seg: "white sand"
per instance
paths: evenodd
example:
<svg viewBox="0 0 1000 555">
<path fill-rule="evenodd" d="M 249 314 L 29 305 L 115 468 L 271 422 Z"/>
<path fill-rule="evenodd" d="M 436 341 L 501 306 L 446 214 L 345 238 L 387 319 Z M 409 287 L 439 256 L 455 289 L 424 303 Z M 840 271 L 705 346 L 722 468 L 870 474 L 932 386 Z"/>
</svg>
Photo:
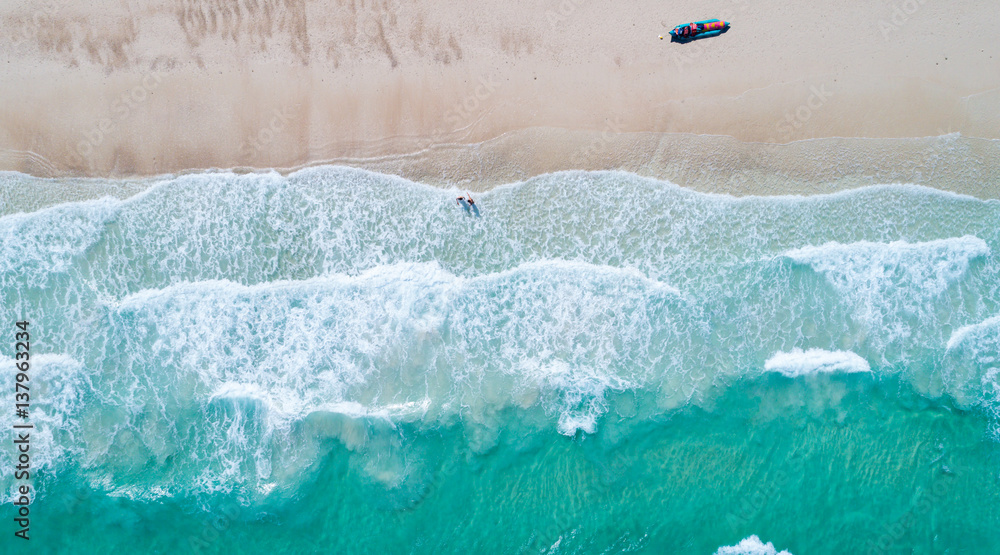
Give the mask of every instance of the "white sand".
<svg viewBox="0 0 1000 555">
<path fill-rule="evenodd" d="M 993 0 L 792 3 L 773 0 L 665 0 L 617 3 L 589 0 L 443 2 L 387 0 L 195 0 L 98 2 L 93 0 L 43 0 L 0 7 L 5 34 L 0 39 L 0 168 L 45 176 L 141 176 L 203 168 L 292 168 L 323 162 L 346 163 L 434 181 L 501 182 L 554 170 L 620 168 L 669 178 L 705 164 L 704 156 L 727 158 L 722 173 L 764 172 L 775 166 L 795 167 L 838 150 L 832 165 L 859 182 L 896 171 L 902 181 L 919 174 L 912 159 L 922 147 L 915 142 L 879 143 L 901 151 L 873 162 L 871 142 L 823 143 L 790 148 L 767 145 L 830 137 L 909 138 L 960 133 L 964 146 L 959 159 L 991 177 L 995 141 L 973 141 L 1000 138 L 1000 11 Z M 725 35 L 684 45 L 658 39 L 677 23 L 714 16 L 733 24 Z"/>
</svg>

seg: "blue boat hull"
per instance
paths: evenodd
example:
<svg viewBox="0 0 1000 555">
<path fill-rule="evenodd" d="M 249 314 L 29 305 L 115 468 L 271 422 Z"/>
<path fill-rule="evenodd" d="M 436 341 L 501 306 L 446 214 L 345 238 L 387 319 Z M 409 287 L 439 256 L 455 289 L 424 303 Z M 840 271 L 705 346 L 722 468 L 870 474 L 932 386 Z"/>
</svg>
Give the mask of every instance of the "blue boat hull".
<svg viewBox="0 0 1000 555">
<path fill-rule="evenodd" d="M 676 26 L 670 33 L 675 40 L 686 41 L 717 36 L 729 30 L 730 23 L 716 19 L 710 19 Z M 692 34 L 682 34 L 682 30 L 691 26 L 696 24 L 700 28 L 709 27 L 709 29 Z"/>
</svg>

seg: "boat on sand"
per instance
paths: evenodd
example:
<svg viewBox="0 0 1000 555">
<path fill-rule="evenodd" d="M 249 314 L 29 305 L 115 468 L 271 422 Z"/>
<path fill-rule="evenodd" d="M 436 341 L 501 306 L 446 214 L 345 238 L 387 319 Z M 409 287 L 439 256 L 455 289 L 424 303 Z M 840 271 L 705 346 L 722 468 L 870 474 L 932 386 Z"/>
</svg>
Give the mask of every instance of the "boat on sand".
<svg viewBox="0 0 1000 555">
<path fill-rule="evenodd" d="M 716 36 L 728 31 L 730 23 L 716 19 L 711 19 L 676 26 L 670 33 L 672 40 L 685 41 Z"/>
</svg>

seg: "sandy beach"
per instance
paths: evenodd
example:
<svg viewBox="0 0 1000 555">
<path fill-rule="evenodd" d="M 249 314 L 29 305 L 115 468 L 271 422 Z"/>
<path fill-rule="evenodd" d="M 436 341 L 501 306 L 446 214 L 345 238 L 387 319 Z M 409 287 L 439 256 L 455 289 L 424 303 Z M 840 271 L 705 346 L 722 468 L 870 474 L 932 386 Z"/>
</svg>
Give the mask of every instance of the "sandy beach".
<svg viewBox="0 0 1000 555">
<path fill-rule="evenodd" d="M 990 0 L 833 2 L 811 5 L 730 0 L 610 3 L 583 0 L 456 3 L 390 0 L 117 2 L 45 0 L 4 7 L 0 16 L 7 32 L 0 39 L 0 168 L 46 177 L 138 177 L 205 169 L 292 169 L 326 163 L 363 167 L 433 183 L 463 183 L 475 189 L 564 169 L 623 169 L 711 191 L 788 193 L 790 186 L 770 187 L 751 178 L 785 166 L 808 182 L 821 181 L 837 188 L 884 179 L 938 181 L 977 196 L 997 196 L 982 179 L 997 176 L 1000 121 L 1000 46 L 994 38 L 1000 15 Z M 677 23 L 712 17 L 730 20 L 733 29 L 718 37 L 686 44 L 670 43 L 667 33 Z M 951 167 L 928 167 L 928 157 L 945 149 L 952 153 Z M 951 137 L 933 144 L 924 137 Z"/>
<path fill-rule="evenodd" d="M 0 373 L 8 378 L 0 424 L 13 442 L 0 457 L 0 554 L 197 553 L 203 555 L 313 553 L 623 555 L 675 553 L 713 555 L 1000 554 L 1000 10 L 997 0 L 478 0 L 25 0 L 0 6 L 0 324 Z M 713 18 L 729 21 L 729 31 L 685 44 L 670 40 L 673 26 Z"/>
</svg>

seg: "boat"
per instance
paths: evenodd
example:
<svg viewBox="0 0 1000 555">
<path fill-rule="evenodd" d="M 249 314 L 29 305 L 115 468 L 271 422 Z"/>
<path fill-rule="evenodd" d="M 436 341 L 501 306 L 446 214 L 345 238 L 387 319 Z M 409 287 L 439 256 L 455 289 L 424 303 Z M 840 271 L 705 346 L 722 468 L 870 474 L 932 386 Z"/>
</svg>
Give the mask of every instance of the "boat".
<svg viewBox="0 0 1000 555">
<path fill-rule="evenodd" d="M 683 41 L 711 37 L 719 35 L 727 31 L 730 27 L 730 23 L 717 19 L 712 19 L 679 25 L 670 31 L 670 35 L 675 39 Z"/>
</svg>

